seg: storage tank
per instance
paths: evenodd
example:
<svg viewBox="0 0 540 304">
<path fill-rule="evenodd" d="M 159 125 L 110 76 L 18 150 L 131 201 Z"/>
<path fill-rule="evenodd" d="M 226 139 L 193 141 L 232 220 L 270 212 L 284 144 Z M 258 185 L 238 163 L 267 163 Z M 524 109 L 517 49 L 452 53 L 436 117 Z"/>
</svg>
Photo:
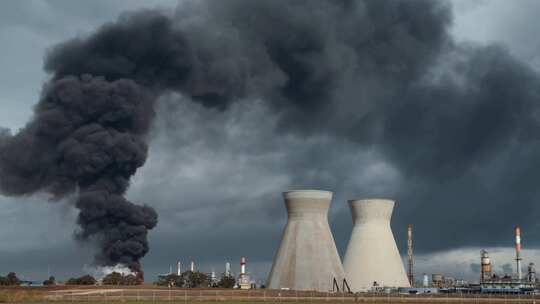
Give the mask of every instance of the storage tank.
<svg viewBox="0 0 540 304">
<path fill-rule="evenodd" d="M 480 283 L 483 283 L 484 281 L 488 281 L 491 279 L 492 275 L 492 267 L 489 255 L 487 251 L 485 250 L 481 250 L 481 276 Z"/>
<path fill-rule="evenodd" d="M 349 200 L 349 204 L 353 219 L 353 229 L 344 259 L 344 267 L 348 284 L 353 292 L 369 290 L 372 286 L 399 287 L 411 287 L 409 282 L 390 226 L 390 220 L 394 206 L 394 201 L 385 199 L 363 199 L 361 200 Z"/>
<path fill-rule="evenodd" d="M 276 289 L 329 291 L 333 289 L 334 278 L 341 288 L 344 277 L 344 271 L 328 221 L 328 212 L 332 197 L 332 192 L 316 190 L 297 190 L 283 193 L 284 200 L 288 215 L 288 220 L 284 230 L 280 244 L 274 260 L 267 284 L 268 288 Z"/>
<path fill-rule="evenodd" d="M 432 284 L 437 287 L 442 287 L 443 283 L 443 275 L 441 274 L 432 274 Z"/>
<path fill-rule="evenodd" d="M 533 283 L 537 282 L 536 281 L 536 275 L 535 264 L 531 262 L 528 266 L 528 274 L 527 279 L 528 277 L 528 282 Z"/>
</svg>

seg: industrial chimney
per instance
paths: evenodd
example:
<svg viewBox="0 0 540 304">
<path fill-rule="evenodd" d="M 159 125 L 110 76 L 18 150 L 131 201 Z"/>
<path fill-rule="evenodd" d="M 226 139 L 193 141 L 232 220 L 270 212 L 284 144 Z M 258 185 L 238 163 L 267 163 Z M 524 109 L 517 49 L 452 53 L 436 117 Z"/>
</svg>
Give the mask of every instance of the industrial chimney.
<svg viewBox="0 0 540 304">
<path fill-rule="evenodd" d="M 407 246 L 408 266 L 407 273 L 409 281 L 409 282 L 412 285 L 410 286 L 414 285 L 413 264 L 413 250 L 412 229 L 412 225 L 410 224 L 408 225 L 407 234 Z"/>
<path fill-rule="evenodd" d="M 328 291 L 333 289 L 334 279 L 341 284 L 344 279 L 344 272 L 330 228 L 328 221 L 328 212 L 333 192 L 314 190 L 298 190 L 283 193 L 285 204 L 288 214 L 288 219 L 268 280 L 268 288 L 275 289 L 289 288 L 295 290 L 305 290 Z"/>
<path fill-rule="evenodd" d="M 239 277 L 241 281 L 244 280 L 246 273 L 246 261 L 245 257 L 241 257 L 240 262 L 240 264 L 241 268 Z"/>
<path fill-rule="evenodd" d="M 231 272 L 230 268 L 231 270 L 230 263 L 228 262 L 226 262 L 225 267 L 225 276 L 229 277 L 230 275 L 231 277 Z"/>
<path fill-rule="evenodd" d="M 521 255 L 521 232 L 520 227 L 516 227 L 515 230 L 515 240 L 516 260 L 517 274 L 517 278 L 520 282 L 522 280 L 522 276 L 521 261 L 522 260 Z"/>
<path fill-rule="evenodd" d="M 411 287 L 390 227 L 390 220 L 395 202 L 391 200 L 381 199 L 365 199 L 363 200 L 350 200 L 349 204 L 353 219 L 353 229 L 344 260 L 344 267 L 348 283 L 353 292 L 369 290 L 372 286 L 397 287 Z"/>
</svg>

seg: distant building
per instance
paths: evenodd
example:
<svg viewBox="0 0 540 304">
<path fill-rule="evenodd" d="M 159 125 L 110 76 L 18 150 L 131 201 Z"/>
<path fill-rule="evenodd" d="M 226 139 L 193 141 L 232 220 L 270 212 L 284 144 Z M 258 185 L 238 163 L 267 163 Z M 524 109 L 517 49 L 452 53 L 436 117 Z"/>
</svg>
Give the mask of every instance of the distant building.
<svg viewBox="0 0 540 304">
<path fill-rule="evenodd" d="M 532 293 L 536 287 L 536 283 L 526 282 L 512 277 L 507 275 L 501 277 L 494 275 L 489 279 L 485 279 L 480 285 L 480 291 L 483 293 L 491 293 L 514 294 L 525 294 Z"/>
<path fill-rule="evenodd" d="M 39 287 L 44 286 L 43 281 L 38 281 L 22 280 L 24 281 L 20 281 L 20 286 L 29 287 Z"/>
</svg>

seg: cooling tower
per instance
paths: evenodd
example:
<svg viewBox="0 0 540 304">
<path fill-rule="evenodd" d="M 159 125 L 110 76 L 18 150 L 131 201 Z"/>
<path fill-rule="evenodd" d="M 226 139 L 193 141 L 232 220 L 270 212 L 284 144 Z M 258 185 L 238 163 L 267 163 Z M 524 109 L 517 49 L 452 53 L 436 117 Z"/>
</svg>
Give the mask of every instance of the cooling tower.
<svg viewBox="0 0 540 304">
<path fill-rule="evenodd" d="M 344 267 L 348 283 L 353 292 L 369 290 L 373 285 L 392 287 L 409 287 L 410 285 L 390 227 L 390 221 L 395 201 L 382 199 L 366 199 L 364 200 L 350 200 L 349 204 L 353 219 L 353 229 L 344 260 Z"/>
<path fill-rule="evenodd" d="M 285 204 L 288 214 L 288 219 L 268 280 L 268 288 L 275 289 L 307 290 L 326 291 L 332 290 L 334 277 L 341 286 L 344 276 L 344 272 L 328 222 L 328 212 L 332 196 L 332 192 L 315 190 L 297 190 L 283 193 Z"/>
</svg>

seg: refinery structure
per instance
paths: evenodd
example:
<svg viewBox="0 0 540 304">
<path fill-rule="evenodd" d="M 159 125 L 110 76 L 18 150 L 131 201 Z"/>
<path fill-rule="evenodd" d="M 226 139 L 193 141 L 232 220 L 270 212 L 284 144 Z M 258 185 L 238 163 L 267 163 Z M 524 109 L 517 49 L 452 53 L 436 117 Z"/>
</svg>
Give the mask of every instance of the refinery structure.
<svg viewBox="0 0 540 304">
<path fill-rule="evenodd" d="M 396 292 L 410 294 L 435 293 L 484 293 L 529 294 L 539 289 L 534 263 L 528 263 L 526 276 L 522 274 L 521 231 L 519 227 L 515 228 L 515 256 L 516 273 L 512 275 L 498 275 L 493 272 L 488 252 L 483 249 L 480 256 L 481 270 L 478 283 L 470 283 L 464 280 L 435 273 L 431 275 L 423 274 L 419 280 L 415 280 L 414 271 L 413 238 L 413 227 L 410 223 L 406 228 L 407 235 L 406 268 L 401 258 L 390 224 L 391 217 L 396 204 L 394 200 L 382 199 L 360 199 L 348 201 L 353 221 L 353 226 L 343 262 L 341 262 L 328 221 L 328 211 L 332 198 L 332 192 L 317 190 L 297 190 L 283 193 L 288 219 L 276 253 L 266 287 L 271 289 L 355 292 Z"/>
<path fill-rule="evenodd" d="M 320 190 L 295 190 L 282 193 L 287 214 L 287 220 L 280 242 L 277 246 L 269 276 L 264 282 L 252 279 L 247 269 L 247 258 L 243 256 L 238 259 L 239 272 L 235 273 L 231 270 L 231 263 L 225 262 L 223 272 L 216 273 L 213 268 L 208 274 L 199 271 L 194 259 L 190 257 L 184 265 L 179 259 L 176 263 L 176 272 L 170 264 L 169 273 L 158 275 L 158 285 L 162 286 L 191 288 L 210 287 L 246 289 L 261 288 L 276 290 L 311 291 L 337 293 L 366 293 L 432 294 L 445 293 L 476 294 L 537 294 L 540 290 L 534 263 L 528 262 L 524 273 L 522 250 L 522 232 L 519 226 L 514 228 L 515 260 L 515 270 L 513 274 L 496 274 L 488 250 L 481 250 L 479 255 L 480 269 L 477 282 L 471 282 L 437 273 L 429 275 L 425 273 L 420 276 L 414 275 L 413 224 L 408 224 L 403 230 L 407 237 L 406 255 L 403 260 L 395 241 L 394 234 L 391 228 L 391 218 L 397 202 L 387 199 L 356 199 L 348 201 L 353 223 L 347 247 L 342 261 L 338 252 L 328 220 L 328 214 L 333 196 L 333 192 Z M 196 277 L 202 274 L 205 279 L 204 285 L 194 286 L 188 283 L 192 275 Z"/>
<path fill-rule="evenodd" d="M 414 276 L 413 227 L 410 223 L 406 228 L 407 242 L 405 264 L 397 247 L 390 223 L 396 202 L 388 199 L 357 199 L 347 201 L 354 222 L 342 263 L 328 220 L 328 212 L 332 202 L 333 192 L 319 190 L 295 190 L 282 193 L 287 213 L 287 220 L 281 239 L 274 256 L 272 267 L 266 282 L 257 284 L 249 276 L 246 271 L 246 257 L 240 257 L 240 271 L 236 278 L 236 288 L 246 289 L 262 287 L 277 290 L 287 290 L 354 293 L 361 292 L 393 292 L 405 294 L 446 293 L 484 293 L 529 294 L 539 289 L 534 263 L 528 263 L 526 274 L 522 274 L 521 237 L 521 228 L 515 227 L 515 274 L 498 275 L 494 272 L 489 254 L 485 249 L 480 252 L 480 270 L 478 282 L 470 283 L 464 280 L 437 273 Z M 230 263 L 226 263 L 224 275 L 232 276 Z M 194 265 L 192 261 L 190 270 L 194 272 Z M 178 273 L 180 273 L 180 263 L 178 263 Z M 209 276 L 216 277 L 214 271 Z"/>
</svg>

